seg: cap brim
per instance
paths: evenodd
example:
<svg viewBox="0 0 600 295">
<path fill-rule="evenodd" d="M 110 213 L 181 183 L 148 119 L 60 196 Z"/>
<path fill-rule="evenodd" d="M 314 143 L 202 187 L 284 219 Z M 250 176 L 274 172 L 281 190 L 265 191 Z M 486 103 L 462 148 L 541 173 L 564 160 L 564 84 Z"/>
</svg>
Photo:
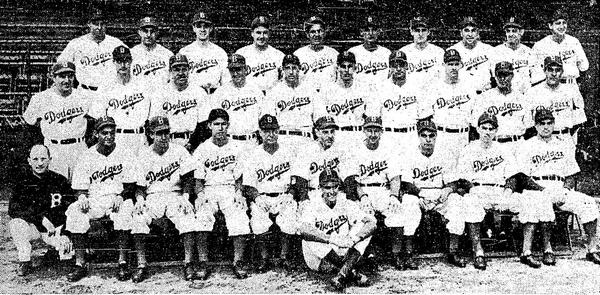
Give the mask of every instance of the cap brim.
<svg viewBox="0 0 600 295">
<path fill-rule="evenodd" d="M 158 126 L 153 128 L 152 131 L 155 132 L 166 130 L 170 130 L 170 126 L 164 125 L 160 126 Z"/>
<path fill-rule="evenodd" d="M 68 68 L 63 68 L 53 72 L 54 76 L 55 75 L 63 73 L 72 72 L 70 73 L 75 73 L 75 70 Z"/>
<path fill-rule="evenodd" d="M 262 130 L 273 130 L 278 129 L 281 127 L 278 125 L 265 125 L 267 126 L 258 127 Z"/>
<path fill-rule="evenodd" d="M 382 125 L 374 123 L 366 123 L 368 124 L 364 124 L 363 127 L 363 128 L 367 128 L 374 127 L 382 129 L 383 128 Z"/>
<path fill-rule="evenodd" d="M 429 25 L 423 22 L 418 22 L 411 24 L 411 28 L 416 28 L 423 27 L 429 29 Z"/>
<path fill-rule="evenodd" d="M 484 120 L 480 122 L 478 122 L 478 126 L 480 126 L 487 123 L 491 124 L 497 128 L 498 127 L 498 123 L 492 120 L 488 119 L 486 120 Z"/>
<path fill-rule="evenodd" d="M 102 123 L 96 126 L 95 129 L 97 131 L 109 126 L 116 127 L 116 124 L 111 122 L 105 122 L 103 123 Z"/>
<path fill-rule="evenodd" d="M 390 59 L 389 62 L 391 65 L 392 63 L 397 64 L 395 63 L 403 64 L 403 66 L 407 66 L 408 64 L 407 60 L 396 58 L 394 59 Z"/>
<path fill-rule="evenodd" d="M 232 63 L 227 66 L 227 68 L 231 69 L 234 68 L 245 68 L 246 66 L 245 64 L 237 63 Z"/>
<path fill-rule="evenodd" d="M 321 126 L 317 126 L 314 128 L 318 130 L 329 129 L 333 129 L 338 130 L 339 128 L 340 127 L 336 124 L 334 123 L 330 123 Z"/>
<path fill-rule="evenodd" d="M 550 62 L 546 64 L 544 64 L 544 69 L 550 66 L 556 66 L 563 67 L 563 64 L 553 61 L 551 62 Z"/>
<path fill-rule="evenodd" d="M 189 66 L 189 64 L 184 62 L 174 62 L 174 63 L 170 65 L 170 68 L 181 65 Z"/>
<path fill-rule="evenodd" d="M 155 23 L 142 23 L 144 24 L 140 24 L 139 27 L 139 28 L 152 27 L 156 28 L 159 26 Z"/>
<path fill-rule="evenodd" d="M 523 27 L 522 25 L 515 23 L 507 23 L 503 25 L 503 29 L 511 28 L 512 27 L 520 29 L 524 28 Z"/>
<path fill-rule="evenodd" d="M 432 127 L 423 127 L 417 130 L 418 135 L 419 134 L 424 131 L 438 132 L 437 131 L 437 129 Z"/>
</svg>

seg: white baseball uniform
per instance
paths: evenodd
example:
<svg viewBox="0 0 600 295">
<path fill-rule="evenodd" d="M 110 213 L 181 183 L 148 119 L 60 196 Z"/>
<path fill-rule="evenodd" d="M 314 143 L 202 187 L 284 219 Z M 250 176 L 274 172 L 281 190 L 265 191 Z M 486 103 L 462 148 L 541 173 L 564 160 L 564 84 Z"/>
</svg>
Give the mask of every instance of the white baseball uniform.
<svg viewBox="0 0 600 295">
<path fill-rule="evenodd" d="M 182 48 L 179 52 L 187 57 L 190 64 L 190 83 L 204 87 L 211 86 L 211 88 L 217 88 L 224 83 L 229 80 L 229 74 L 227 68 L 227 53 L 220 47 L 209 41 L 207 45 L 203 46 L 199 41 L 195 41 L 190 44 Z"/>
<path fill-rule="evenodd" d="M 532 50 L 527 45 L 520 44 L 516 50 L 511 49 L 506 42 L 494 47 L 494 51 L 491 59 L 490 68 L 493 76 L 495 76 L 495 68 L 496 64 L 503 61 L 512 62 L 514 75 L 512 81 L 512 88 L 516 91 L 523 93 L 526 93 L 530 88 L 532 84 L 545 78 L 543 72 L 538 67 L 536 63 L 536 57 Z"/>
<path fill-rule="evenodd" d="M 313 86 L 319 91 L 325 84 L 334 82 L 336 78 L 336 71 L 335 67 L 338 54 L 338 51 L 328 46 L 324 46 L 320 51 L 315 51 L 308 45 L 296 50 L 294 53 L 299 59 L 301 63 L 301 67 L 303 83 L 308 83 Z"/>
<path fill-rule="evenodd" d="M 149 50 L 146 46 L 139 44 L 131 49 L 132 60 L 131 69 L 132 75 L 134 79 L 142 79 L 146 84 L 151 85 L 162 86 L 168 82 L 169 78 L 169 60 L 173 53 L 158 43 L 154 48 Z"/>
<path fill-rule="evenodd" d="M 490 59 L 494 51 L 493 47 L 488 44 L 478 41 L 474 48 L 470 49 L 465 46 L 463 40 L 451 46 L 449 49 L 454 49 L 458 51 L 461 57 L 464 66 L 461 69 L 461 77 L 464 79 L 470 80 L 478 90 L 483 90 L 490 82 L 491 73 L 490 72 Z"/>
<path fill-rule="evenodd" d="M 35 125 L 39 119 L 40 121 L 41 132 L 44 137 L 44 144 L 49 148 L 52 159 L 49 168 L 52 170 L 61 174 L 71 180 L 75 164 L 80 154 L 87 149 L 84 138 L 87 126 L 87 119 L 83 116 L 88 115 L 91 98 L 86 95 L 86 92 L 74 89 L 70 96 L 64 97 L 58 94 L 56 88 L 51 88 L 33 95 L 29 104 L 23 115 L 24 120 L 31 125 Z"/>
<path fill-rule="evenodd" d="M 343 179 L 346 175 L 341 174 L 348 172 L 346 166 L 350 164 L 345 143 L 338 142 L 337 137 L 332 146 L 325 150 L 318 141 L 312 141 L 309 145 L 302 147 L 302 154 L 297 157 L 295 169 L 292 173 L 292 175 L 300 176 L 309 181 L 309 188 L 317 189 L 319 185 L 319 175 L 327 168 L 337 173 Z"/>
<path fill-rule="evenodd" d="M 537 65 L 542 69 L 545 57 L 552 56 L 559 56 L 563 63 L 563 78 L 566 78 L 569 84 L 576 84 L 575 78 L 579 78 L 579 71 L 587 71 L 589 68 L 589 62 L 579 40 L 571 35 L 565 34 L 564 40 L 560 43 L 555 42 L 550 35 L 536 42 L 532 48 L 537 58 Z"/>
<path fill-rule="evenodd" d="M 378 45 L 376 49 L 372 51 L 368 51 L 363 44 L 352 47 L 348 51 L 354 53 L 356 60 L 356 65 L 357 69 L 355 75 L 355 80 L 358 82 L 370 87 L 374 87 L 389 77 L 389 59 L 391 52 L 389 49 Z"/>
<path fill-rule="evenodd" d="M 414 43 L 411 43 L 399 49 L 406 54 L 408 65 L 407 78 L 411 78 L 418 87 L 423 89 L 427 89 L 431 82 L 437 80 L 442 77 L 443 67 L 443 60 L 444 50 L 436 45 L 430 43 L 423 49 L 418 49 Z"/>
<path fill-rule="evenodd" d="M 246 60 L 247 78 L 247 82 L 254 83 L 265 93 L 266 93 L 276 84 L 279 79 L 279 74 L 282 64 L 284 56 L 284 53 L 277 49 L 269 45 L 265 50 L 258 50 L 254 44 L 250 44 L 237 50 L 235 53 L 243 56 Z"/>
</svg>

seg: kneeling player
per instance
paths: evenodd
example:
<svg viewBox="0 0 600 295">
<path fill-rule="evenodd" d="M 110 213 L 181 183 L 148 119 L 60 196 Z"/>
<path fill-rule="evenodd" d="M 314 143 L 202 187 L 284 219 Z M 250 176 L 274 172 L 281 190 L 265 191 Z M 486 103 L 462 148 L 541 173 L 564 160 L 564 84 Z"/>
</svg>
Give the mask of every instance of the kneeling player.
<svg viewBox="0 0 600 295">
<path fill-rule="evenodd" d="M 358 272 L 356 268 L 357 263 L 362 256 L 371 239 L 372 234 L 376 228 L 376 220 L 362 211 L 357 203 L 349 200 L 340 190 L 341 181 L 336 172 L 326 168 L 319 176 L 319 189 L 312 192 L 314 196 L 308 202 L 306 208 L 300 217 L 301 225 L 298 232 L 303 236 L 302 247 L 305 261 L 310 268 L 317 271 L 327 271 L 330 265 L 339 270 L 338 274 L 330 281 L 335 288 L 342 289 L 346 283 L 354 281 L 361 285 L 368 285 L 368 279 L 365 275 Z"/>
</svg>

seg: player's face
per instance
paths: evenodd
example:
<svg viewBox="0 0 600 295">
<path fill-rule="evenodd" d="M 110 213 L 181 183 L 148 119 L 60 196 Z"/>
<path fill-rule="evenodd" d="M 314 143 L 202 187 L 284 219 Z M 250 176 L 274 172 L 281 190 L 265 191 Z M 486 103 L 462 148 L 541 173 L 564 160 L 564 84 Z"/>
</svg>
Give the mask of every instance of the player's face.
<svg viewBox="0 0 600 295">
<path fill-rule="evenodd" d="M 148 26 L 146 27 L 141 28 L 137 31 L 141 39 L 142 44 L 146 46 L 152 46 L 156 44 L 157 36 L 157 31 L 156 27 Z"/>
<path fill-rule="evenodd" d="M 546 77 L 546 81 L 548 85 L 553 86 L 560 84 L 560 79 L 563 73 L 563 69 L 561 66 L 551 65 L 547 66 L 544 70 Z"/>
<path fill-rule="evenodd" d="M 461 35 L 463 39 L 464 42 L 471 45 L 475 43 L 476 43 L 479 38 L 479 29 L 473 26 L 465 26 L 461 31 Z"/>
<path fill-rule="evenodd" d="M 113 126 L 105 126 L 107 127 L 103 127 L 100 131 L 95 132 L 98 138 L 98 143 L 99 145 L 108 146 L 112 146 L 115 144 L 115 140 L 116 128 Z"/>
<path fill-rule="evenodd" d="M 42 174 L 48 171 L 49 164 L 51 159 L 48 151 L 46 147 L 40 145 L 36 145 L 31 149 L 30 154 L 28 160 L 29 165 L 31 166 L 32 170 L 35 174 Z"/>
<path fill-rule="evenodd" d="M 130 71 L 132 61 L 130 60 L 119 61 L 113 60 L 116 70 L 119 75 L 125 75 L 129 73 Z"/>
<path fill-rule="evenodd" d="M 322 194 L 323 200 L 327 203 L 332 203 L 336 202 L 338 194 L 339 194 L 339 182 L 335 181 L 327 181 L 321 185 Z"/>
<path fill-rule="evenodd" d="M 415 28 L 411 28 L 410 32 L 413 38 L 414 43 L 421 44 L 427 42 L 428 37 L 430 32 L 428 28 L 422 27 L 417 27 Z"/>
<path fill-rule="evenodd" d="M 382 133 L 382 128 L 376 127 L 368 127 L 363 129 L 366 136 L 367 143 L 372 144 L 378 144 L 380 140 Z"/>
<path fill-rule="evenodd" d="M 353 79 L 353 76 L 355 72 L 356 68 L 355 64 L 350 62 L 345 61 L 340 64 L 337 67 L 338 72 L 338 76 L 344 81 L 348 81 Z"/>
<path fill-rule="evenodd" d="M 89 28 L 93 38 L 98 39 L 103 39 L 105 38 L 106 30 L 106 25 L 104 21 L 102 20 L 94 20 L 87 24 Z"/>
<path fill-rule="evenodd" d="M 515 75 L 511 72 L 507 72 L 501 71 L 496 73 L 496 78 L 498 85 L 499 88 L 507 88 L 511 86 L 511 82 L 514 76 Z"/>
<path fill-rule="evenodd" d="M 56 86 L 61 93 L 68 93 L 72 91 L 74 79 L 74 73 L 67 72 L 65 73 L 60 73 L 56 75 L 53 76 L 53 81 Z"/>
<path fill-rule="evenodd" d="M 286 82 L 290 83 L 295 84 L 298 82 L 300 69 L 298 65 L 294 64 L 287 64 L 283 67 L 284 77 L 286 81 Z"/>
<path fill-rule="evenodd" d="M 398 80 L 405 80 L 406 78 L 407 67 L 407 63 L 403 61 L 396 61 L 390 63 L 390 75 L 393 79 Z"/>
<path fill-rule="evenodd" d="M 446 76 L 451 79 L 454 80 L 458 79 L 458 76 L 459 70 L 462 66 L 462 62 L 458 61 L 450 61 L 446 63 L 444 63 L 445 68 Z"/>
<path fill-rule="evenodd" d="M 154 132 L 149 136 L 154 140 L 154 144 L 157 148 L 162 149 L 168 149 L 170 140 L 170 131 L 169 129 L 165 129 L 163 130 L 159 130 Z"/>
<path fill-rule="evenodd" d="M 328 148 L 332 146 L 335 140 L 335 129 L 333 128 L 328 128 L 324 129 L 315 129 L 315 135 L 317 136 L 317 140 L 320 142 L 323 147 Z"/>
<path fill-rule="evenodd" d="M 551 29 L 554 34 L 561 35 L 565 35 L 568 27 L 567 22 L 565 19 L 557 19 L 559 20 L 555 20 L 553 23 L 549 24 L 549 28 Z"/>
<path fill-rule="evenodd" d="M 521 39 L 524 33 L 524 29 L 520 29 L 515 27 L 509 27 L 505 29 L 506 38 L 508 43 L 511 44 L 517 44 L 521 42 Z"/>
<path fill-rule="evenodd" d="M 229 68 L 230 75 L 232 80 L 234 84 L 239 85 L 243 84 L 245 82 L 246 76 L 246 71 L 245 67 L 231 67 L 233 68 Z"/>
<path fill-rule="evenodd" d="M 313 24 L 307 32 L 307 36 L 309 40 L 311 45 L 318 45 L 322 44 L 325 36 L 325 32 L 321 25 L 319 24 Z"/>
<path fill-rule="evenodd" d="M 173 82 L 177 85 L 186 85 L 188 82 L 189 74 L 189 70 L 190 70 L 189 66 L 182 64 L 178 65 L 176 65 L 170 68 L 170 77 Z"/>
<path fill-rule="evenodd" d="M 497 133 L 497 128 L 493 125 L 490 123 L 485 123 L 481 125 L 477 128 L 478 132 L 482 141 L 488 143 L 492 141 L 495 137 Z"/>
<path fill-rule="evenodd" d="M 259 133 L 263 140 L 263 143 L 266 144 L 276 144 L 278 140 L 278 135 L 279 129 L 260 129 Z"/>
<path fill-rule="evenodd" d="M 270 33 L 268 28 L 262 26 L 258 26 L 253 30 L 251 34 L 255 44 L 262 47 L 263 46 L 268 46 L 269 36 Z"/>
<path fill-rule="evenodd" d="M 213 29 L 212 25 L 204 22 L 198 22 L 193 24 L 193 30 L 196 35 L 196 39 L 201 41 L 205 41 L 209 39 L 210 34 Z"/>
<path fill-rule="evenodd" d="M 222 118 L 218 118 L 208 124 L 211 131 L 212 136 L 216 139 L 222 140 L 226 138 L 227 136 L 227 131 L 229 126 L 229 122 Z"/>
<path fill-rule="evenodd" d="M 539 122 L 535 123 L 535 127 L 539 136 L 543 138 L 547 138 L 551 136 L 554 129 L 555 124 L 554 120 L 550 119 L 546 119 Z"/>
<path fill-rule="evenodd" d="M 437 137 L 437 132 L 434 132 L 430 130 L 423 130 L 419 135 L 420 145 L 421 149 L 426 151 L 430 151 L 434 149 Z"/>
<path fill-rule="evenodd" d="M 363 28 L 360 30 L 360 34 L 365 44 L 366 43 L 374 43 L 377 41 L 379 34 L 380 31 L 378 29 L 371 27 L 367 27 L 369 28 Z"/>
</svg>

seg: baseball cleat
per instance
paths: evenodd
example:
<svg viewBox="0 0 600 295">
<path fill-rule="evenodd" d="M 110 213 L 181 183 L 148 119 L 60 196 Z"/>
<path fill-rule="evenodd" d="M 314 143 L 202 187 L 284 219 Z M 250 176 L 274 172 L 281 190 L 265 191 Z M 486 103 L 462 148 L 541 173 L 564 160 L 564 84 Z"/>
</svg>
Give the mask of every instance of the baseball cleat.
<svg viewBox="0 0 600 295">
<path fill-rule="evenodd" d="M 520 262 L 533 268 L 540 268 L 542 264 L 531 255 L 527 255 L 525 256 L 521 256 L 520 258 Z"/>
<path fill-rule="evenodd" d="M 356 270 L 353 270 L 352 273 L 353 280 L 355 284 L 359 287 L 366 287 L 370 286 L 371 281 L 370 280 L 366 275 Z"/>
<path fill-rule="evenodd" d="M 262 259 L 259 263 L 257 267 L 257 272 L 262 273 L 263 273 L 267 272 L 269 267 L 268 262 L 266 259 Z"/>
<path fill-rule="evenodd" d="M 344 290 L 345 286 L 345 277 L 341 276 L 343 275 L 338 274 L 330 280 L 330 283 L 333 288 L 338 291 L 340 291 Z"/>
<path fill-rule="evenodd" d="M 68 281 L 72 282 L 76 282 L 87 276 L 87 270 L 86 268 L 82 266 L 76 265 L 74 268 L 67 276 Z"/>
<path fill-rule="evenodd" d="M 194 279 L 195 275 L 194 270 L 192 263 L 186 263 L 183 269 L 184 277 L 184 278 L 186 281 L 190 281 Z"/>
<path fill-rule="evenodd" d="M 412 253 L 407 253 L 407 254 L 404 261 L 404 269 L 411 270 L 416 270 L 419 268 L 417 263 Z"/>
<path fill-rule="evenodd" d="M 132 281 L 135 283 L 138 283 L 143 281 L 147 276 L 148 275 L 146 267 L 138 267 L 134 272 L 132 277 Z"/>
<path fill-rule="evenodd" d="M 549 252 L 545 252 L 543 255 L 542 263 L 546 265 L 552 266 L 556 264 L 556 259 L 554 253 Z"/>
<path fill-rule="evenodd" d="M 198 265 L 195 272 L 194 277 L 195 279 L 204 280 L 208 279 L 208 278 L 210 274 L 210 270 L 208 266 L 206 261 L 200 261 Z"/>
<path fill-rule="evenodd" d="M 232 266 L 232 270 L 234 274 L 237 279 L 244 279 L 248 277 L 247 273 L 243 268 L 241 260 L 236 262 L 234 262 Z"/>
<path fill-rule="evenodd" d="M 465 259 L 456 253 L 449 253 L 447 258 L 449 263 L 455 266 L 463 268 L 466 267 L 466 263 Z"/>
<path fill-rule="evenodd" d="M 32 265 L 31 261 L 28 261 L 24 262 L 19 262 L 19 264 L 16 271 L 18 276 L 26 276 L 31 273 L 32 269 Z"/>
<path fill-rule="evenodd" d="M 127 263 L 119 263 L 117 275 L 117 279 L 120 281 L 124 281 L 128 280 L 130 276 L 129 269 Z"/>
<path fill-rule="evenodd" d="M 597 251 L 592 253 L 587 253 L 586 256 L 586 260 L 590 261 L 596 264 L 600 264 L 600 256 Z"/>
<path fill-rule="evenodd" d="M 474 267 L 477 269 L 481 270 L 485 270 L 487 266 L 487 263 L 484 257 L 482 256 L 476 256 L 474 260 Z"/>
</svg>

